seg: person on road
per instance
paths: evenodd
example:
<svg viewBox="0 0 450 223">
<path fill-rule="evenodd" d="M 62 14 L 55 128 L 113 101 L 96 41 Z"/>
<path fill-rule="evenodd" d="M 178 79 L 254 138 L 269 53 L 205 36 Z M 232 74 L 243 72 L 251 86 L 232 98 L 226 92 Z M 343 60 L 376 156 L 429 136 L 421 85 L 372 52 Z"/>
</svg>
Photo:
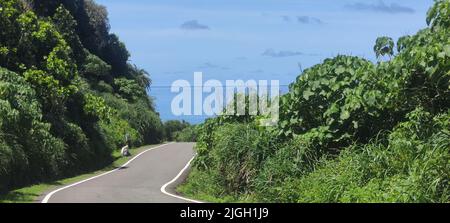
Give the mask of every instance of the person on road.
<svg viewBox="0 0 450 223">
<path fill-rule="evenodd" d="M 121 152 L 122 156 L 126 157 L 127 156 L 131 156 L 131 153 L 129 151 L 131 147 L 131 140 L 129 135 L 128 132 L 125 136 L 125 145 L 126 146 L 122 147 Z"/>
<path fill-rule="evenodd" d="M 129 151 L 129 148 L 127 144 L 126 146 L 122 147 L 121 151 L 121 155 L 124 157 L 127 157 L 131 155 Z"/>
</svg>

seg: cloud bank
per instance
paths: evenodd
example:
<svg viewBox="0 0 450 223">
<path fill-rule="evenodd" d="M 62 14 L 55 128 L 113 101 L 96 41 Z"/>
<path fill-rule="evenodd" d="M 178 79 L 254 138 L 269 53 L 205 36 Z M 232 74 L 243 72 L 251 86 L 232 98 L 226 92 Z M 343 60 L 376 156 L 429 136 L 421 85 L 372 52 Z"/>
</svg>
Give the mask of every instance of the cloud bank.
<svg viewBox="0 0 450 223">
<path fill-rule="evenodd" d="M 203 69 L 214 69 L 227 70 L 231 69 L 228 67 L 222 66 L 210 63 L 211 62 L 207 62 L 205 63 L 198 67 L 198 68 Z"/>
<path fill-rule="evenodd" d="M 209 26 L 201 24 L 196 20 L 190 20 L 192 21 L 187 21 L 180 26 L 181 29 L 186 30 L 208 30 L 210 29 Z"/>
<path fill-rule="evenodd" d="M 305 24 L 321 25 L 325 23 L 320 19 L 315 17 L 306 16 L 302 16 L 292 17 L 287 15 L 283 15 L 282 17 L 281 15 L 281 19 L 285 22 L 297 21 L 298 23 Z"/>
<path fill-rule="evenodd" d="M 324 23 L 323 21 L 319 19 L 314 17 L 304 16 L 298 16 L 297 19 L 298 22 L 304 24 L 315 24 L 320 25 Z"/>
<path fill-rule="evenodd" d="M 398 14 L 399 13 L 407 13 L 411 14 L 415 12 L 416 11 L 412 8 L 405 6 L 400 5 L 396 3 L 393 3 L 389 5 L 383 2 L 384 1 L 379 1 L 378 3 L 372 4 L 360 2 L 346 5 L 346 8 L 353 10 L 360 11 L 370 11 L 382 13 Z"/>
<path fill-rule="evenodd" d="M 294 51 L 276 51 L 273 49 L 268 49 L 262 53 L 262 56 L 265 56 L 277 58 L 288 57 L 304 55 L 302 52 Z"/>
</svg>

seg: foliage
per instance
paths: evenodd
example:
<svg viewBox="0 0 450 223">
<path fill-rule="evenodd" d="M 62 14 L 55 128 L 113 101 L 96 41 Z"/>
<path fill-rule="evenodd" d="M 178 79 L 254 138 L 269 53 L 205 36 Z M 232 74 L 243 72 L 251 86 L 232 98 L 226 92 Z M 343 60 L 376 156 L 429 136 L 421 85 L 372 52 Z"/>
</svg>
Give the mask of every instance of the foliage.
<svg viewBox="0 0 450 223">
<path fill-rule="evenodd" d="M 415 35 L 402 37 L 397 42 L 397 53 L 394 57 L 394 41 L 388 37 L 378 38 L 375 49 L 377 57 L 390 56 L 390 61 L 375 63 L 356 57 L 338 56 L 305 70 L 290 87 L 289 92 L 281 97 L 280 122 L 275 128 L 256 128 L 259 117 L 243 119 L 239 117 L 219 117 L 208 120 L 198 127 L 197 148 L 198 155 L 194 161 L 194 172 L 180 190 L 194 197 L 228 196 L 234 201 L 295 202 L 448 202 L 450 198 L 449 178 L 450 118 L 450 65 L 449 0 L 437 0 L 429 12 L 427 20 L 429 27 L 420 31 Z M 206 190 L 209 186 L 215 190 Z"/>
<path fill-rule="evenodd" d="M 108 62 L 112 67 L 114 71 L 116 74 L 120 74 L 126 72 L 128 68 L 127 63 L 128 59 L 130 55 L 127 49 L 126 48 L 124 43 L 119 40 L 119 37 L 114 34 L 110 34 L 107 38 L 106 46 L 104 48 L 102 53 L 104 60 Z"/>
<path fill-rule="evenodd" d="M 145 94 L 151 83 L 148 72 L 127 63 L 129 55 L 125 46 L 116 35 L 109 33 L 109 26 L 106 9 L 91 0 L 1 0 L 0 6 L 0 188 L 2 192 L 16 187 L 75 174 L 107 165 L 112 161 L 111 154 L 123 145 L 125 135 L 130 134 L 134 146 L 152 143 L 159 143 L 163 138 L 163 128 L 159 115 L 155 112 L 152 100 Z"/>
<path fill-rule="evenodd" d="M 435 0 L 435 3 L 433 7 L 428 11 L 426 20 L 428 25 L 430 25 L 433 29 L 437 30 L 442 29 L 447 29 L 450 25 L 450 2 L 447 0 Z"/>
<path fill-rule="evenodd" d="M 379 37 L 378 39 L 377 37 L 376 43 L 374 47 L 374 51 L 376 55 L 377 58 L 379 58 L 386 55 L 390 57 L 393 56 L 394 52 L 394 44 L 395 44 L 393 39 L 389 37 Z"/>
<path fill-rule="evenodd" d="M 85 102 L 83 110 L 84 110 L 86 115 L 97 118 L 100 120 L 108 120 L 110 116 L 111 110 L 106 104 L 105 100 L 103 98 L 90 94 L 85 94 L 84 96 L 84 100 Z"/>
<path fill-rule="evenodd" d="M 73 52 L 75 61 L 77 62 L 77 65 L 81 65 L 86 57 L 86 53 L 79 37 L 76 32 L 77 22 L 72 15 L 67 9 L 60 5 L 56 10 L 52 18 L 55 26 L 61 34 L 64 39 L 69 45 Z"/>
<path fill-rule="evenodd" d="M 63 165 L 64 145 L 62 141 L 54 137 L 50 133 L 50 125 L 44 122 L 41 112 L 41 107 L 36 98 L 36 94 L 26 80 L 18 75 L 3 68 L 0 68 L 0 108 L 1 112 L 0 131 L 0 163 L 1 168 L 0 175 L 0 190 L 4 190 L 15 184 L 32 181 L 39 178 L 44 177 L 49 173 L 57 175 L 60 174 L 59 168 Z"/>
<path fill-rule="evenodd" d="M 174 137 L 175 141 L 180 142 L 196 142 L 197 138 L 197 126 L 189 126 L 185 128 L 172 134 Z"/>
<path fill-rule="evenodd" d="M 138 85 L 136 81 L 124 78 L 119 78 L 114 80 L 114 83 L 118 90 L 117 90 L 120 95 L 131 102 L 133 102 L 142 97 L 146 94 L 142 87 Z"/>
<path fill-rule="evenodd" d="M 84 64 L 83 65 L 82 69 L 82 73 L 85 77 L 98 78 L 104 78 L 109 75 L 111 74 L 111 66 L 105 62 L 95 55 L 89 53 Z"/>
<path fill-rule="evenodd" d="M 172 141 L 176 139 L 176 135 L 175 134 L 185 129 L 190 127 L 190 124 L 183 120 L 184 121 L 174 120 L 169 120 L 164 123 L 164 129 L 165 137 L 167 141 Z"/>
<path fill-rule="evenodd" d="M 133 128 L 139 132 L 139 141 L 142 144 L 151 144 L 158 143 L 162 141 L 164 137 L 164 128 L 159 116 L 159 115 L 150 109 L 148 103 L 147 99 L 141 99 L 134 103 L 128 103 L 125 99 L 117 98 L 111 94 L 105 93 L 101 95 L 105 100 L 108 106 L 115 110 L 115 115 L 122 119 L 127 121 Z"/>
<path fill-rule="evenodd" d="M 122 119 L 116 116 L 112 116 L 110 121 L 104 121 L 100 122 L 100 127 L 104 133 L 106 140 L 109 144 L 108 147 L 118 149 L 122 148 L 126 143 L 125 136 L 129 134 L 132 145 L 137 146 L 142 144 L 139 138 L 139 133 L 129 125 L 129 123 Z"/>
<path fill-rule="evenodd" d="M 450 145 L 448 131 L 449 113 L 433 117 L 422 109 L 418 109 L 409 115 L 410 120 L 399 125 L 390 135 L 387 144 L 376 142 L 361 146 L 356 146 L 343 153 L 337 160 L 330 160 L 325 162 L 314 172 L 297 181 L 297 185 L 293 185 L 297 194 L 295 196 L 296 202 L 446 202 L 450 199 L 449 190 L 449 156 L 448 149 Z"/>
<path fill-rule="evenodd" d="M 227 124 L 220 127 L 215 131 L 214 136 L 215 146 L 209 151 L 212 161 L 212 165 L 207 168 L 213 171 L 218 171 L 217 175 L 221 177 L 221 184 L 228 193 L 242 192 L 249 187 L 251 180 L 257 173 L 257 167 L 261 164 L 257 161 L 263 159 L 265 151 L 258 147 L 259 135 L 257 130 L 248 125 L 231 124 Z"/>
</svg>

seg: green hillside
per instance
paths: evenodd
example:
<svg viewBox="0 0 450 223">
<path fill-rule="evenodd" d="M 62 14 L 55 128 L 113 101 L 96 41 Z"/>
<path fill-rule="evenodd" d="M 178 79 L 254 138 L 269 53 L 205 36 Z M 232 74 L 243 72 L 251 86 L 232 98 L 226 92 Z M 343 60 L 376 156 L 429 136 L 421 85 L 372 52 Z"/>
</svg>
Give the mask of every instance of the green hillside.
<svg viewBox="0 0 450 223">
<path fill-rule="evenodd" d="M 134 146 L 158 143 L 164 138 L 163 124 L 154 108 L 153 101 L 147 95 L 146 90 L 150 87 L 151 81 L 146 71 L 128 63 L 129 54 L 125 46 L 115 34 L 110 33 L 107 12 L 105 8 L 90 0 L 1 0 L 0 5 L 0 171 L 0 192 L 33 183 L 74 175 L 102 167 L 112 162 L 112 152 L 125 145 L 125 135 L 129 135 Z"/>
</svg>

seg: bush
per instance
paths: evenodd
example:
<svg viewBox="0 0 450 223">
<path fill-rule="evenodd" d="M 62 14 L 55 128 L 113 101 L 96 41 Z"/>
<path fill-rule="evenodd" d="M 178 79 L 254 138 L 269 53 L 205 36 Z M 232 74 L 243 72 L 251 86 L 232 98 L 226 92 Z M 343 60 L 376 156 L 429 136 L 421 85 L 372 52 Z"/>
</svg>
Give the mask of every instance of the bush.
<svg viewBox="0 0 450 223">
<path fill-rule="evenodd" d="M 189 126 L 182 130 L 177 132 L 173 133 L 175 141 L 180 142 L 196 142 L 197 138 L 197 132 L 196 126 Z"/>
<path fill-rule="evenodd" d="M 127 143 L 125 136 L 129 134 L 132 145 L 141 145 L 142 143 L 140 140 L 139 133 L 134 129 L 130 126 L 128 122 L 116 116 L 112 116 L 109 121 L 100 121 L 100 127 L 104 133 L 105 139 L 107 144 L 109 148 L 118 149 L 122 148 Z"/>
<path fill-rule="evenodd" d="M 190 127 L 190 124 L 184 121 L 174 120 L 169 120 L 164 123 L 164 129 L 165 137 L 167 141 L 171 141 L 176 140 L 176 134 L 185 129 Z"/>
<path fill-rule="evenodd" d="M 109 65 L 98 57 L 92 54 L 88 54 L 85 63 L 82 68 L 82 73 L 85 77 L 92 78 L 104 78 L 111 73 L 111 66 Z"/>
<path fill-rule="evenodd" d="M 439 115 L 433 118 L 429 113 L 419 109 L 408 115 L 410 121 L 402 123 L 392 132 L 386 146 L 381 142 L 374 142 L 367 145 L 355 146 L 343 152 L 337 160 L 326 161 L 320 168 L 296 182 L 299 186 L 295 186 L 298 202 L 447 202 L 450 198 L 449 174 L 448 170 L 450 157 L 448 150 L 450 145 L 449 134 L 450 113 Z"/>
<path fill-rule="evenodd" d="M 295 136 L 293 140 L 291 140 L 284 144 L 272 144 L 272 147 L 279 148 L 264 161 L 262 168 L 255 181 L 255 185 L 256 199 L 267 202 L 280 202 L 293 201 L 291 197 L 287 196 L 287 192 L 289 196 L 290 191 L 283 187 L 284 185 L 297 179 L 300 177 L 313 171 L 316 165 L 327 152 L 322 149 L 323 147 L 319 143 L 323 141 L 323 134 L 317 131 L 312 131 L 306 134 Z"/>
<path fill-rule="evenodd" d="M 220 174 L 223 179 L 225 189 L 231 193 L 238 193 L 246 191 L 248 189 L 257 173 L 262 160 L 264 159 L 264 150 L 258 146 L 259 144 L 259 133 L 256 129 L 249 125 L 243 124 L 226 124 L 226 125 L 219 127 L 214 134 L 214 140 L 216 143 L 210 153 L 215 165 L 211 169 L 216 169 Z"/>
<path fill-rule="evenodd" d="M 223 187 L 224 183 L 221 176 L 219 172 L 215 170 L 201 171 L 195 168 L 193 168 L 190 173 L 186 183 L 181 186 L 176 190 L 184 194 L 195 195 L 196 199 L 215 202 L 234 202 L 237 198 L 230 195 Z"/>
<path fill-rule="evenodd" d="M 130 102 L 135 102 L 140 98 L 141 98 L 146 94 L 143 88 L 134 80 L 132 80 L 124 78 L 119 78 L 114 80 L 114 85 L 116 86 L 117 90 L 117 91 L 122 98 L 126 99 Z"/>
<path fill-rule="evenodd" d="M 147 144 L 151 144 L 158 143 L 162 141 L 164 136 L 164 128 L 159 116 L 159 115 L 150 109 L 149 108 L 149 102 L 146 98 L 142 98 L 137 101 L 133 103 L 128 103 L 126 100 L 115 97 L 111 94 L 103 93 L 102 96 L 105 100 L 107 105 L 115 110 L 118 116 L 122 119 L 127 121 L 129 125 L 139 133 L 138 140 L 141 143 L 138 145 Z"/>
<path fill-rule="evenodd" d="M 36 95 L 29 84 L 23 78 L 16 74 L 0 67 L 0 125 L 2 152 L 1 166 L 3 167 L 3 174 L 0 178 L 5 180 L 2 184 L 4 188 L 31 182 L 35 180 L 45 178 L 51 175 L 59 175 L 62 171 L 65 147 L 63 142 L 50 134 L 50 124 L 43 122 L 40 105 L 37 101 Z"/>
</svg>

